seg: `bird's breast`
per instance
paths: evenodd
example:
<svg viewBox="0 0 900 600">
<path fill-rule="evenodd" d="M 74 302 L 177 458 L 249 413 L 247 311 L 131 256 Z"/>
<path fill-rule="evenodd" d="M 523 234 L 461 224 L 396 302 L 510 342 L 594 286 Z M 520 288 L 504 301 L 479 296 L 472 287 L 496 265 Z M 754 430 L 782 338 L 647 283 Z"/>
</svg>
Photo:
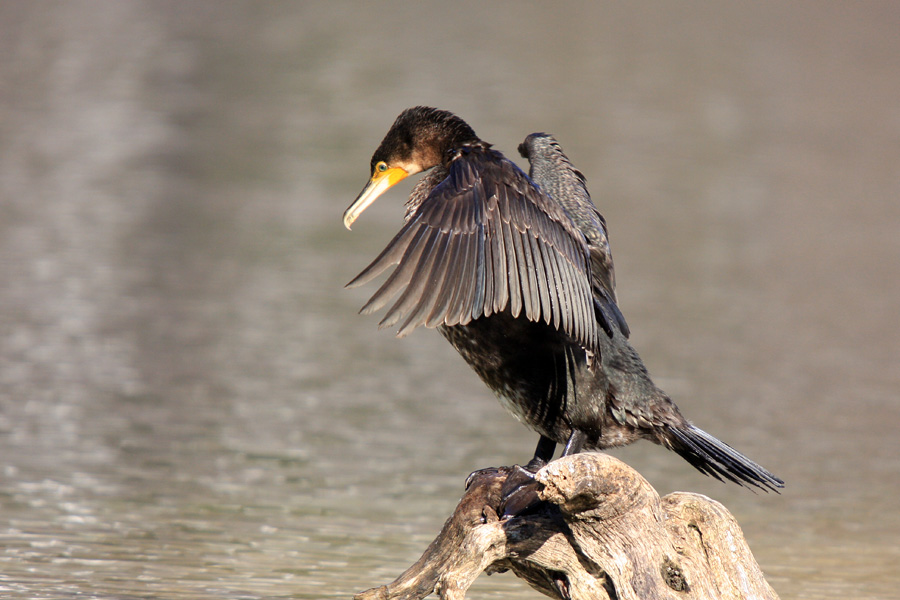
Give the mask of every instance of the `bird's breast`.
<svg viewBox="0 0 900 600">
<path fill-rule="evenodd" d="M 563 333 L 544 323 L 536 323 L 505 312 L 474 320 L 465 325 L 439 327 L 439 331 L 454 347 L 485 383 L 498 397 L 502 405 L 518 419 L 542 434 L 552 438 L 565 440 L 569 431 L 566 414 L 577 370 L 584 367 L 584 350 Z"/>
</svg>

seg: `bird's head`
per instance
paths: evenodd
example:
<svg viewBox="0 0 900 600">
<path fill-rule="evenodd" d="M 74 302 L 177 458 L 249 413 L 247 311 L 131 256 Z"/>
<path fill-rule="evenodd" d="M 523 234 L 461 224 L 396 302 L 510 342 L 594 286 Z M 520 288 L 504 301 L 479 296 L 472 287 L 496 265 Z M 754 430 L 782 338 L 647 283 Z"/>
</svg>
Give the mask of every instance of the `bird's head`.
<svg viewBox="0 0 900 600">
<path fill-rule="evenodd" d="M 410 175 L 427 170 L 441 163 L 449 151 L 466 142 L 479 140 L 469 125 L 451 112 L 421 106 L 405 110 L 399 115 L 372 157 L 370 179 L 354 202 L 348 207 L 343 216 L 344 225 L 349 229 L 355 220 L 381 195 L 390 188 Z"/>
<path fill-rule="evenodd" d="M 524 158 L 531 160 L 541 156 L 548 156 L 551 152 L 559 153 L 563 152 L 559 144 L 552 135 L 541 132 L 536 132 L 528 135 L 522 143 L 518 147 L 519 154 Z"/>
</svg>

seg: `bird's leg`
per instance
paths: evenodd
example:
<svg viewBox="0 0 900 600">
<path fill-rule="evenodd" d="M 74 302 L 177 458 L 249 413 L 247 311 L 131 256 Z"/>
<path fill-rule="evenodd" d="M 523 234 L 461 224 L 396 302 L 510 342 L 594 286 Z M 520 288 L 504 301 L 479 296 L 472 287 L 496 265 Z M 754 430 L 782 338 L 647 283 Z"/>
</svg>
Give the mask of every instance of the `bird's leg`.
<svg viewBox="0 0 900 600">
<path fill-rule="evenodd" d="M 582 431 L 575 429 L 573 429 L 568 439 L 563 451 L 562 456 L 568 456 L 574 454 L 580 453 L 587 439 L 587 435 Z"/>
<path fill-rule="evenodd" d="M 533 457 L 523 469 L 531 473 L 535 473 L 552 460 L 557 445 L 555 441 L 543 435 L 542 434 L 535 449 Z"/>
</svg>

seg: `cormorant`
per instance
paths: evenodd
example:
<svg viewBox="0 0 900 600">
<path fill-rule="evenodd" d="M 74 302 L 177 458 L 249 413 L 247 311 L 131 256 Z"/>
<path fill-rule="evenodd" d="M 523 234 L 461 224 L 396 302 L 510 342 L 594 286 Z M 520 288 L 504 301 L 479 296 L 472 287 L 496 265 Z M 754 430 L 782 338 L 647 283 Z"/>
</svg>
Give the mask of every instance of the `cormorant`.
<svg viewBox="0 0 900 600">
<path fill-rule="evenodd" d="M 511 413 L 541 435 L 529 469 L 534 470 L 551 459 L 558 443 L 566 444 L 564 454 L 624 445 L 644 438 L 676 452 L 700 471 L 715 478 L 777 491 L 784 483 L 761 466 L 685 420 L 672 400 L 652 382 L 642 361 L 627 339 L 628 328 L 616 303 L 612 262 L 603 219 L 591 202 L 582 177 L 550 136 L 532 134 L 519 148 L 530 160 L 532 178 L 475 134 L 470 126 L 452 113 L 424 106 L 402 111 L 371 158 L 371 179 L 343 215 L 347 229 L 378 196 L 407 176 L 431 169 L 415 186 L 409 198 L 403 227 L 377 258 L 347 286 L 360 286 L 397 265 L 360 312 L 375 312 L 396 297 L 379 326 L 399 325 L 399 337 L 419 326 L 438 328 Z"/>
</svg>

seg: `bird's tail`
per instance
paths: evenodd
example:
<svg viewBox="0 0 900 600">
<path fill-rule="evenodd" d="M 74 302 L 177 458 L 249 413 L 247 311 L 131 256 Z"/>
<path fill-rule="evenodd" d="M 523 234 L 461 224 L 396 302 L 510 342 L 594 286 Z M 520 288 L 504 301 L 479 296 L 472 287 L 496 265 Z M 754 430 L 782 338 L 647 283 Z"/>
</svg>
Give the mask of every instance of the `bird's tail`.
<svg viewBox="0 0 900 600">
<path fill-rule="evenodd" d="M 668 427 L 667 445 L 701 472 L 722 481 L 727 480 L 745 487 L 753 486 L 767 492 L 771 490 L 777 493 L 779 488 L 784 488 L 784 481 L 728 445 L 689 423 L 681 427 Z"/>
</svg>

